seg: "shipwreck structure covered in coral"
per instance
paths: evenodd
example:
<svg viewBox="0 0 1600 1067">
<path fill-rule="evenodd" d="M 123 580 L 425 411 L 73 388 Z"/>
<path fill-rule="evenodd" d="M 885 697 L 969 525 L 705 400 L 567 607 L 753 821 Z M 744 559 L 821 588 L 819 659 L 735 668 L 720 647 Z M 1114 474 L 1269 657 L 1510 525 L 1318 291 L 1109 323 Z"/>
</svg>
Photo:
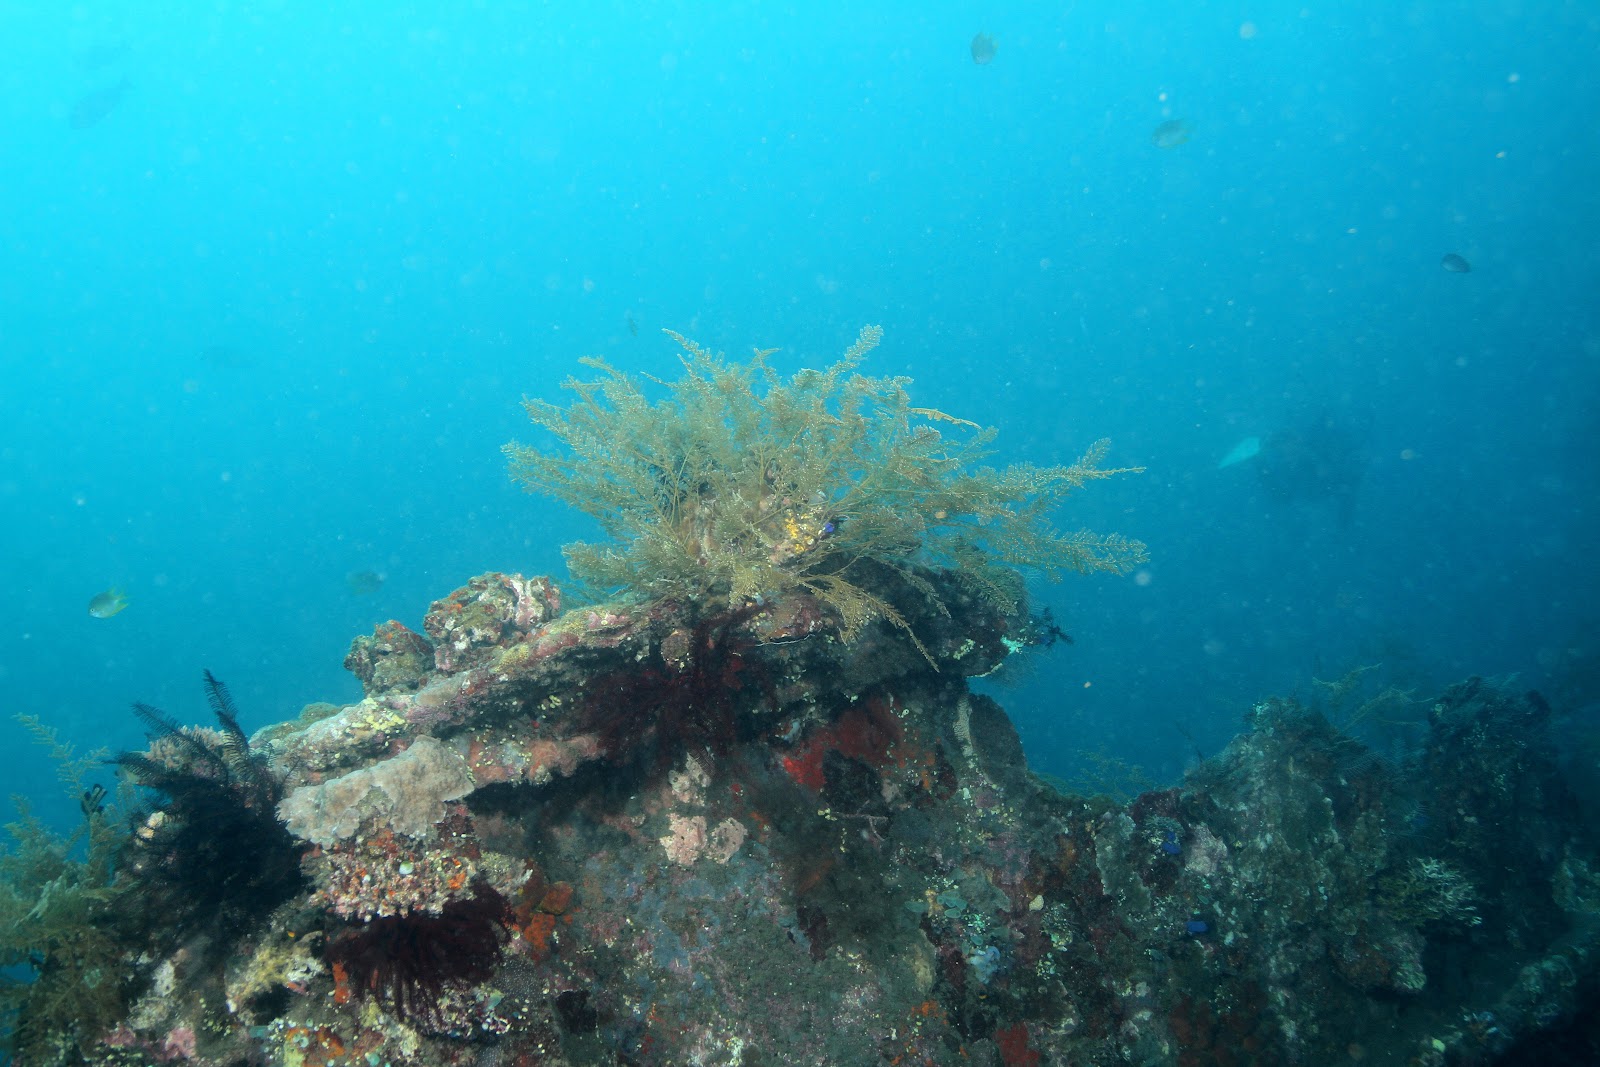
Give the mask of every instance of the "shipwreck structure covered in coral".
<svg viewBox="0 0 1600 1067">
<path fill-rule="evenodd" d="M 1536 1048 L 1597 1041 L 1582 1025 L 1600 979 L 1600 882 L 1593 832 L 1577 815 L 1550 749 L 1545 702 L 1469 681 L 1437 698 L 1424 746 L 1398 765 L 1290 702 L 1261 703 L 1237 740 L 1174 787 L 1119 801 L 1060 793 L 1031 774 L 1006 711 L 968 684 L 1060 632 L 1029 612 L 1017 565 L 1046 573 L 1124 571 L 1144 557 L 1138 542 L 1051 526 L 1058 499 L 1104 471 L 1100 445 L 1071 467 L 981 467 L 988 431 L 910 403 L 903 382 L 855 372 L 878 335 L 871 330 L 830 370 L 780 378 L 763 361 L 733 366 L 686 342 L 686 376 L 660 401 L 610 367 L 565 410 L 532 400 L 528 411 L 562 448 L 510 447 L 516 474 L 599 519 L 607 544 L 569 546 L 574 573 L 602 595 L 570 609 L 550 579 L 491 572 L 433 603 L 418 630 L 394 620 L 355 640 L 346 659 L 365 696 L 244 737 L 225 689 L 206 676 L 221 731 L 185 728 L 146 708 L 159 736 L 120 764 L 156 795 L 119 839 L 102 795 L 85 795 L 87 859 L 25 821 L 0 873 L 1 964 L 33 972 L 2 987 L 15 1060 L 24 1067 L 74 1063 L 283 1064 L 287 1067 L 885 1065 L 1485 1063 Z"/>
<path fill-rule="evenodd" d="M 1030 775 L 1005 711 L 966 685 L 1011 654 L 1025 620 L 980 602 L 914 617 L 923 651 L 885 622 L 848 644 L 835 640 L 816 601 L 803 595 L 688 626 L 660 606 L 565 611 L 549 582 L 491 573 L 434 604 L 421 633 L 399 640 L 396 622 L 354 645 L 367 697 L 258 732 L 249 746 L 282 780 L 278 814 L 302 850 L 303 885 L 256 921 L 195 924 L 156 953 L 128 954 L 127 1016 L 102 1033 L 73 1035 L 84 1060 L 205 1063 L 896 1064 L 1479 1062 L 1564 1023 L 1593 990 L 1599 886 L 1590 836 L 1573 822 L 1543 737 L 1544 705 L 1470 682 L 1441 696 L 1415 774 L 1402 773 L 1292 703 L 1261 704 L 1236 742 L 1177 786 L 1123 804 L 1059 794 Z M 381 645 L 435 653 L 432 668 L 395 674 L 367 670 Z"/>
</svg>

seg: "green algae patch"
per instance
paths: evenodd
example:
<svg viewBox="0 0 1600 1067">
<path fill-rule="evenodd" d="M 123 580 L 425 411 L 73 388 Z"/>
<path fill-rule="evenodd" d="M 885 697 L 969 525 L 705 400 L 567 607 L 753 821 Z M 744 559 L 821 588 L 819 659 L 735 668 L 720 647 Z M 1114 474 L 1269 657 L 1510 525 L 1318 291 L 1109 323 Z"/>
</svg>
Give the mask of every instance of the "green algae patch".
<svg viewBox="0 0 1600 1067">
<path fill-rule="evenodd" d="M 129 835 L 122 806 L 108 804 L 104 788 L 84 786 L 103 753 L 80 755 L 36 718 L 19 714 L 18 719 L 53 755 L 69 795 L 79 795 L 84 821 L 70 833 L 59 834 L 33 815 L 19 797 L 16 816 L 5 828 L 11 842 L 0 846 L 0 1058 L 20 1063 L 72 1063 L 123 1015 L 141 980 L 126 963 L 130 930 L 129 913 L 137 902 L 128 878 L 118 878 L 120 857 L 127 850 Z"/>
</svg>

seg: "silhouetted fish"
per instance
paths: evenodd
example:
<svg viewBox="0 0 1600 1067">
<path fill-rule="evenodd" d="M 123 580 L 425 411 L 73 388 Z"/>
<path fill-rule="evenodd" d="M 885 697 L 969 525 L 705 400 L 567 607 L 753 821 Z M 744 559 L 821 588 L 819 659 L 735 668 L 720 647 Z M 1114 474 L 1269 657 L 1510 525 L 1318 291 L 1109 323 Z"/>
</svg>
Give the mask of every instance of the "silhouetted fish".
<svg viewBox="0 0 1600 1067">
<path fill-rule="evenodd" d="M 368 570 L 349 573 L 346 578 L 347 587 L 352 595 L 359 596 L 371 595 L 379 591 L 384 583 L 385 577 L 382 573 Z"/>
<path fill-rule="evenodd" d="M 1332 502 L 1342 523 L 1351 519 L 1358 490 L 1367 466 L 1357 429 L 1327 413 L 1315 413 L 1305 421 L 1278 430 L 1261 441 L 1255 463 L 1260 484 L 1269 495 L 1286 504 L 1299 505 Z"/>
<path fill-rule="evenodd" d="M 119 83 L 92 91 L 77 100 L 72 107 L 69 118 L 71 128 L 80 130 L 89 128 L 99 123 L 116 108 L 125 94 L 131 87 L 131 81 L 125 76 Z"/>
<path fill-rule="evenodd" d="M 1457 273 L 1466 273 L 1471 271 L 1471 265 L 1465 258 L 1455 253 L 1448 253 L 1442 257 L 1441 266 L 1446 272 Z"/>
<path fill-rule="evenodd" d="M 973 61 L 979 65 L 986 65 L 993 60 L 997 52 L 997 43 L 995 39 L 986 33 L 980 32 L 972 38 L 970 45 L 970 51 Z"/>
<path fill-rule="evenodd" d="M 1191 136 L 1192 130 L 1188 123 L 1181 119 L 1173 119 L 1162 122 L 1154 129 L 1151 135 L 1151 141 L 1157 146 L 1164 149 L 1168 149 L 1180 146 L 1187 143 Z"/>
</svg>

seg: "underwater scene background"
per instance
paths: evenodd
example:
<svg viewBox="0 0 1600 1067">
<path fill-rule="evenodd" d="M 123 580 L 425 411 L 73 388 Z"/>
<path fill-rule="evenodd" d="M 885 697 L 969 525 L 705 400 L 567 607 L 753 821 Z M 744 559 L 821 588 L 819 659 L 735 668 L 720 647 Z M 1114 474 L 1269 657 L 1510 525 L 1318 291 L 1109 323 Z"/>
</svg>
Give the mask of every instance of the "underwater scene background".
<svg viewBox="0 0 1600 1067">
<path fill-rule="evenodd" d="M 1427 695 L 1468 674 L 1515 675 L 1590 735 L 1600 687 L 1596 610 L 1599 200 L 1594 109 L 1600 16 L 1588 3 L 1345 4 L 1334 5 L 732 4 L 575 5 L 9 4 L 0 13 L 0 109 L 6 134 L 0 219 L 0 559 L 8 607 L 0 631 L 4 710 L 38 715 L 82 747 L 142 745 L 133 699 L 202 722 L 201 669 L 227 680 L 248 729 L 292 717 L 310 700 L 355 701 L 361 686 L 340 665 L 351 638 L 392 617 L 415 627 L 428 603 L 489 569 L 561 576 L 560 545 L 593 532 L 583 519 L 513 485 L 499 447 L 528 432 L 521 396 L 555 399 L 579 356 L 599 353 L 623 370 L 675 377 L 673 329 L 734 357 L 773 345 L 781 371 L 829 364 L 869 322 L 886 332 L 866 371 L 914 377 L 914 402 L 1000 429 L 998 462 L 1069 463 L 1097 438 L 1112 438 L 1111 465 L 1147 468 L 1077 495 L 1059 521 L 1144 540 L 1152 561 L 1127 577 L 1073 579 L 1033 591 L 1071 638 L 995 684 L 1036 769 L 1083 781 L 1130 763 L 1164 783 L 1232 737 L 1251 702 L 1376 665 L 1372 680 Z M 7 716 L 7 787 L 70 822 L 48 759 Z M 126 610 L 91 616 L 92 597 L 123 591 Z"/>
</svg>

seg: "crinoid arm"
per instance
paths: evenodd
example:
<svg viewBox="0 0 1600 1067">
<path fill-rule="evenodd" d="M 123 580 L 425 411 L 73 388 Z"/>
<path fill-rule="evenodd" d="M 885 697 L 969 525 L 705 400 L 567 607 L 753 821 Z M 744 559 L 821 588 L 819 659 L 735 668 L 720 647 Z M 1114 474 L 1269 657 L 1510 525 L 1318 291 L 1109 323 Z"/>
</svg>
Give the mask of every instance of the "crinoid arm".
<svg viewBox="0 0 1600 1067">
<path fill-rule="evenodd" d="M 204 683 L 208 702 L 223 731 L 221 746 L 222 753 L 231 773 L 250 775 L 254 772 L 249 751 L 249 741 L 239 722 L 237 709 L 226 686 L 207 669 L 204 673 Z"/>
</svg>

